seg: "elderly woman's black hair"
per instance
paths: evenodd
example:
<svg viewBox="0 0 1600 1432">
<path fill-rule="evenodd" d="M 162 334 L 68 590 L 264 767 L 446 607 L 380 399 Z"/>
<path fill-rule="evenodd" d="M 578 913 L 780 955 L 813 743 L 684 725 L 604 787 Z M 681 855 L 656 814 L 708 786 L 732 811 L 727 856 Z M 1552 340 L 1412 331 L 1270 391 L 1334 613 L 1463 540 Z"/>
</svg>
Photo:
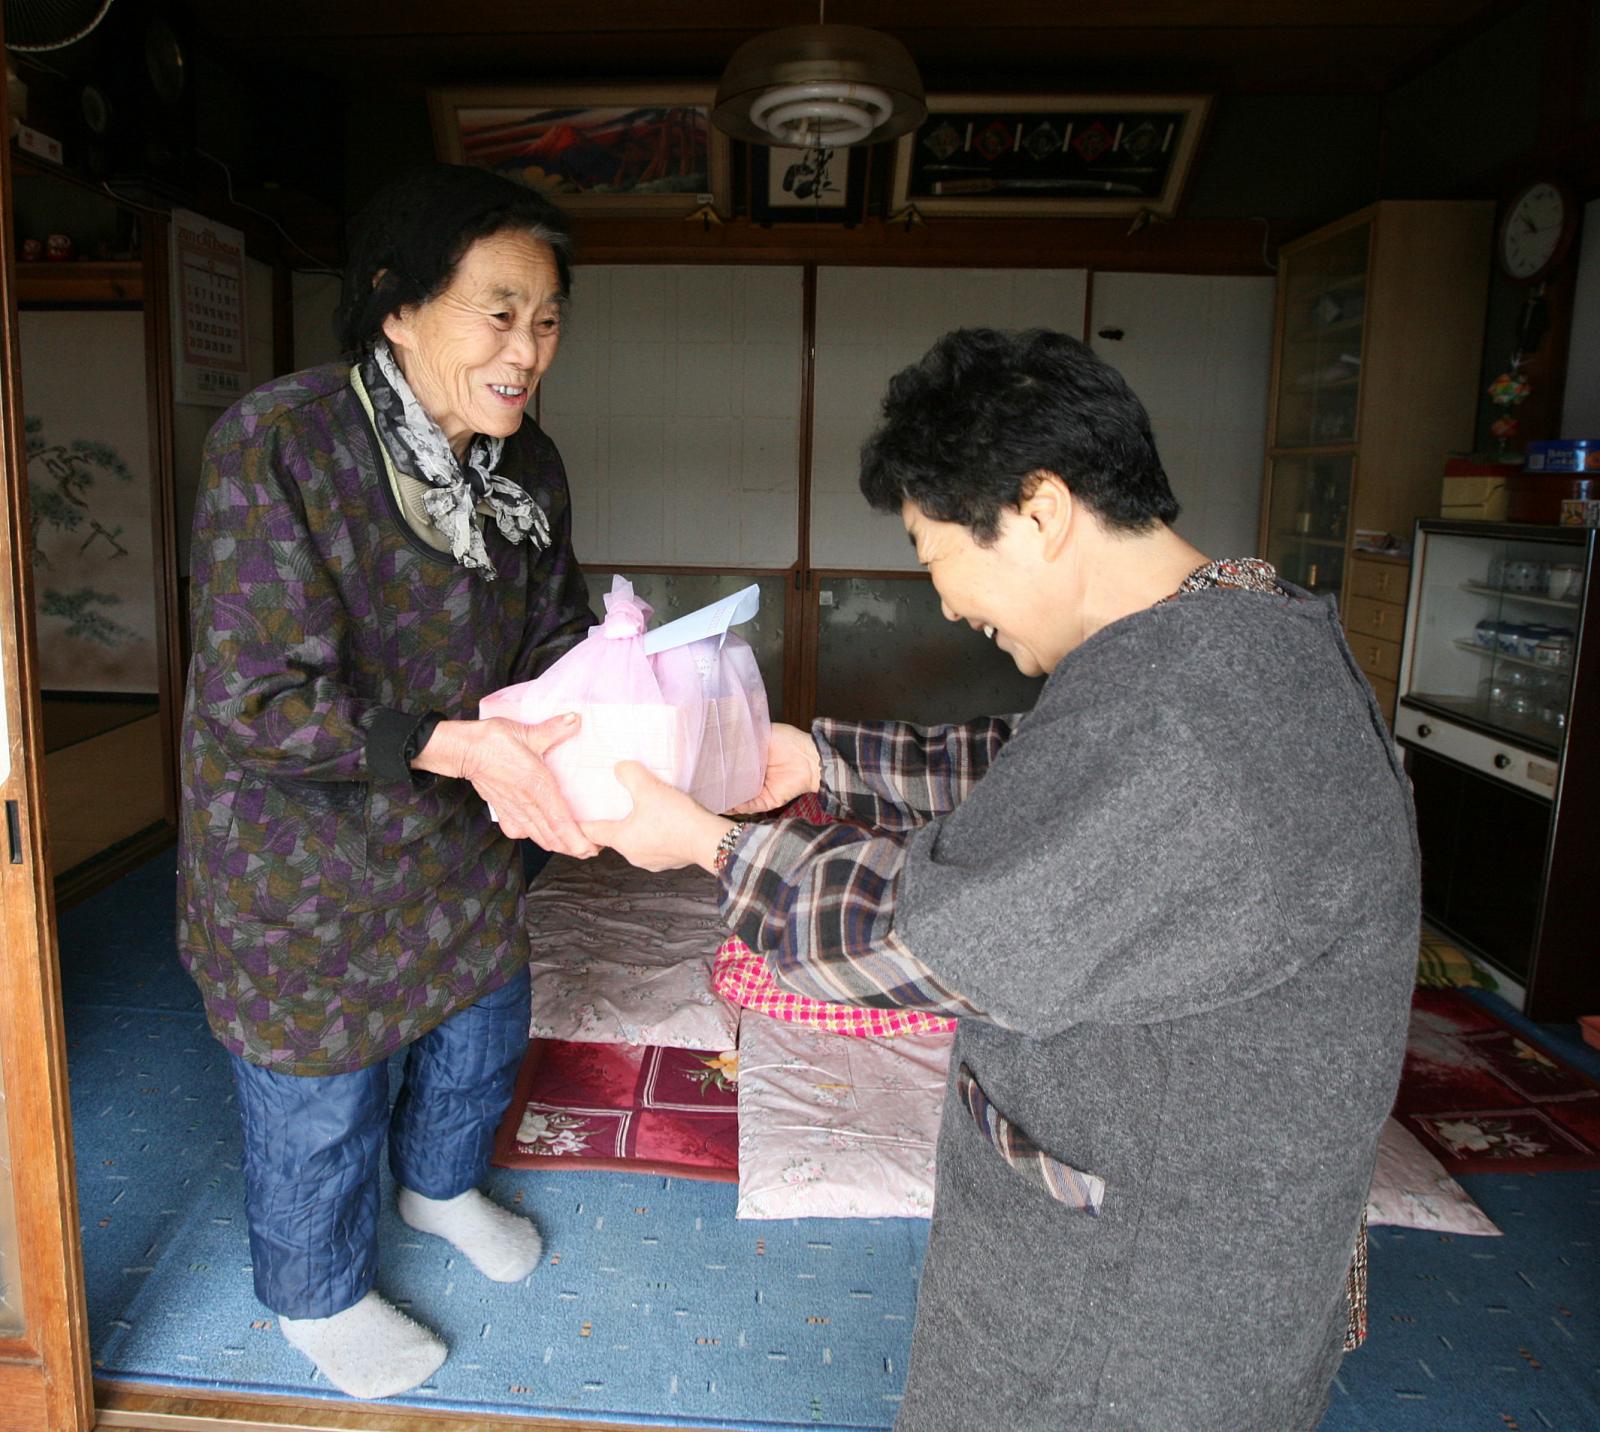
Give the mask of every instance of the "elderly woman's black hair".
<svg viewBox="0 0 1600 1432">
<path fill-rule="evenodd" d="M 1002 509 L 1017 509 L 1026 496 L 1030 473 L 1052 472 L 1110 528 L 1139 532 L 1176 519 L 1179 509 L 1158 455 L 1145 409 L 1118 372 L 1077 339 L 1044 329 L 1012 332 L 978 328 L 952 331 L 892 380 L 883 405 L 883 422 L 863 447 L 860 487 L 874 509 L 898 513 L 906 498 L 935 520 L 962 523 L 981 546 L 996 540 Z"/>
<path fill-rule="evenodd" d="M 477 239 L 514 228 L 548 244 L 556 261 L 561 294 L 567 297 L 571 286 L 571 237 L 566 216 L 548 196 L 489 171 L 466 166 L 435 164 L 413 170 L 384 188 L 362 209 L 353 226 L 342 297 L 334 322 L 337 339 L 348 356 L 359 354 L 377 341 L 385 318 L 403 308 L 428 302 L 447 288 L 463 255 Z"/>
</svg>

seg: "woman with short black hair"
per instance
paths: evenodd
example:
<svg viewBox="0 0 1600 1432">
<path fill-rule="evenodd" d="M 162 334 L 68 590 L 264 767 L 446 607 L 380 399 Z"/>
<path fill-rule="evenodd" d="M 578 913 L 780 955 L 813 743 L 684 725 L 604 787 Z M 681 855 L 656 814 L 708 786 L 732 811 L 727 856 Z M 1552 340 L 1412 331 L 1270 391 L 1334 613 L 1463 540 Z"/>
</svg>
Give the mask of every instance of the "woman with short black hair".
<svg viewBox="0 0 1600 1432">
<path fill-rule="evenodd" d="M 482 696 L 535 675 L 581 639 L 593 620 L 570 540 L 569 491 L 559 453 L 524 410 L 556 352 L 571 284 L 570 242 L 563 214 L 546 197 L 479 169 L 433 165 L 389 186 L 364 212 L 352 244 L 338 324 L 347 359 L 270 382 L 233 406 L 209 434 L 193 539 L 191 664 L 183 729 L 179 945 L 216 1035 L 231 1055 L 245 1138 L 245 1191 L 256 1292 L 287 1336 L 340 1390 L 364 1398 L 390 1396 L 426 1381 L 447 1349 L 375 1292 L 380 1153 L 386 1137 L 404 1221 L 446 1239 L 492 1280 L 521 1280 L 540 1258 L 537 1230 L 477 1192 L 526 1041 L 529 1018 L 528 952 L 518 836 L 575 856 L 592 854 L 541 757 L 576 726 L 474 720 Z M 405 1048 L 405 1083 L 390 1117 L 387 1059 Z"/>
<path fill-rule="evenodd" d="M 627 821 L 585 824 L 586 834 L 652 870 L 697 863 L 718 875 L 723 918 L 787 989 L 818 998 L 957 1015 L 959 1023 L 938 1147 L 935 1205 L 898 1432 L 1096 1428 L 1308 1432 L 1320 1422 L 1340 1355 L 1364 1327 L 1362 1218 L 1379 1138 L 1399 1078 L 1420 923 L 1417 849 L 1408 783 L 1372 694 L 1344 642 L 1335 608 L 1283 583 L 1258 559 L 1209 561 L 1168 526 L 1178 511 L 1141 406 L 1116 371 L 1065 334 L 954 332 L 894 381 L 863 460 L 862 489 L 875 507 L 900 515 L 944 607 L 1046 681 L 1033 711 L 926 729 L 899 722 L 818 720 L 809 732 L 776 725 L 760 810 L 813 791 L 843 824 L 733 821 L 699 807 L 634 764 L 617 768 L 635 803 Z"/>
</svg>

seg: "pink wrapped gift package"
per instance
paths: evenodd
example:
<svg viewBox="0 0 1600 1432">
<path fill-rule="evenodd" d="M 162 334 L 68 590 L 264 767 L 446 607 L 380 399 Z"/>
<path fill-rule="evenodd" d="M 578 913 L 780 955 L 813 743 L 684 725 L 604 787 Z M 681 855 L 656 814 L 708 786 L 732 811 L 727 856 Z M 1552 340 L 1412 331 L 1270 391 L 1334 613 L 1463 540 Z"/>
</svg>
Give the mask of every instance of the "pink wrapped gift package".
<svg viewBox="0 0 1600 1432">
<path fill-rule="evenodd" d="M 635 760 L 712 811 L 723 811 L 757 795 L 763 783 L 770 733 L 767 697 L 753 651 L 729 628 L 753 618 L 759 606 L 759 589 L 755 584 L 662 627 L 648 630 L 652 608 L 634 594 L 631 583 L 618 574 L 605 598 L 606 618 L 580 643 L 534 680 L 500 689 L 480 702 L 479 718 L 503 717 L 531 725 L 573 711 L 583 719 L 579 733 L 551 749 L 544 757 L 578 820 L 622 819 L 631 811 L 631 798 L 612 772 L 619 761 Z"/>
</svg>

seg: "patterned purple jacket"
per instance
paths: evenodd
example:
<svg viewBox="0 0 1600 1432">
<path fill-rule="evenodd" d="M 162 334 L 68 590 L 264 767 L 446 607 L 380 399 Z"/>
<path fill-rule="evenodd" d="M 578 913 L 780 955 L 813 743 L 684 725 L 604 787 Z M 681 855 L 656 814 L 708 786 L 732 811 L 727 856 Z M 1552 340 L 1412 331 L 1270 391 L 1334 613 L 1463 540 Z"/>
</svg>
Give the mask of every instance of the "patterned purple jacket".
<svg viewBox="0 0 1600 1432">
<path fill-rule="evenodd" d="M 212 1031 L 232 1053 L 287 1073 L 333 1074 L 370 1066 L 507 980 L 528 957 L 519 855 L 469 784 L 411 772 L 402 751 L 423 714 L 471 719 L 490 690 L 534 676 L 582 637 L 593 620 L 571 542 L 568 485 L 557 449 L 530 418 L 507 444 L 499 471 L 525 485 L 550 518 L 551 548 L 509 544 L 489 522 L 484 539 L 499 576 L 491 582 L 429 547 L 408 528 L 391 492 L 375 434 L 341 363 L 286 376 L 252 392 L 224 415 L 208 437 L 192 542 L 192 658 L 183 726 L 178 944 L 183 962 L 201 989 Z"/>
</svg>

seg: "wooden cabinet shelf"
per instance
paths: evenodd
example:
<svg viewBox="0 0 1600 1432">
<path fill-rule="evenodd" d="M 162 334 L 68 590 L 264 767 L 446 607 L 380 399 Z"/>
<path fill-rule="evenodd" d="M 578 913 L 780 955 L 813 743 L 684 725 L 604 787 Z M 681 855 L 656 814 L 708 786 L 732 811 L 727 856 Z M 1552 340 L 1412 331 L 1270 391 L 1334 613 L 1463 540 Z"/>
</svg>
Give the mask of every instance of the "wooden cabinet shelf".
<svg viewBox="0 0 1600 1432">
<path fill-rule="evenodd" d="M 113 261 L 18 262 L 16 266 L 18 301 L 24 304 L 138 304 L 143 302 L 143 265 L 139 260 Z"/>
<path fill-rule="evenodd" d="M 1582 608 L 1582 600 L 1577 598 L 1555 598 L 1532 593 L 1518 592 L 1471 582 L 1462 583 L 1462 590 L 1503 599 L 1564 609 L 1575 614 Z"/>
</svg>

